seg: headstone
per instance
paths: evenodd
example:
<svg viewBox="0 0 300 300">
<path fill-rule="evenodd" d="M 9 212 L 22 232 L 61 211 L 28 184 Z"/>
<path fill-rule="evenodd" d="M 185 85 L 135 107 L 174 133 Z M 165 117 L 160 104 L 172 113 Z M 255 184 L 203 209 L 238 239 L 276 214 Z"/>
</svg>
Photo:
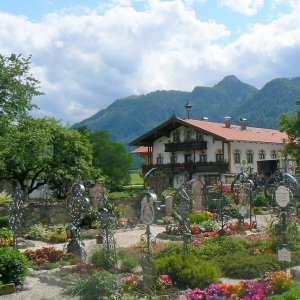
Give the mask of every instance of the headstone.
<svg viewBox="0 0 300 300">
<path fill-rule="evenodd" d="M 167 196 L 165 197 L 166 209 L 166 215 L 171 215 L 171 212 L 173 208 L 173 197 L 171 196 Z"/>
<path fill-rule="evenodd" d="M 148 287 L 154 286 L 156 282 L 156 270 L 155 263 L 150 259 L 145 256 L 143 256 L 141 264 L 142 268 L 143 276 L 143 280 L 144 284 Z"/>
<path fill-rule="evenodd" d="M 189 197 L 187 193 L 184 188 L 179 188 L 174 195 L 174 199 L 177 205 L 177 212 L 181 217 L 185 218 L 188 214 L 188 205 L 190 201 Z"/>
<path fill-rule="evenodd" d="M 197 211 L 202 211 L 202 206 L 203 192 L 202 194 L 203 185 L 202 181 L 198 179 L 196 179 L 192 184 L 192 193 L 193 193 L 195 197 L 194 204 L 194 210 Z"/>
<path fill-rule="evenodd" d="M 247 211 L 246 207 L 242 205 L 239 210 L 239 214 L 242 215 L 240 216 L 244 218 L 247 212 Z"/>
<path fill-rule="evenodd" d="M 150 187 L 156 195 L 158 200 L 161 201 L 162 199 L 162 194 L 164 189 L 168 186 L 169 186 L 170 179 L 170 175 L 163 169 L 154 169 L 149 171 L 150 172 L 145 175 L 145 185 L 146 187 Z"/>
<path fill-rule="evenodd" d="M 141 221 L 146 225 L 150 225 L 153 223 L 154 219 L 155 212 L 154 210 L 154 206 L 153 204 L 156 199 L 156 195 L 151 193 L 149 193 L 150 198 L 148 199 L 145 195 L 145 198 L 144 196 L 141 202 Z"/>
<path fill-rule="evenodd" d="M 98 206 L 103 206 L 103 190 L 105 193 L 105 187 L 103 183 L 96 183 L 93 188 L 92 188 L 90 192 L 90 196 L 91 196 L 93 204 Z"/>
<path fill-rule="evenodd" d="M 281 206 L 282 207 L 286 207 L 290 200 L 290 198 L 289 189 L 286 187 L 282 185 L 279 185 L 275 193 L 276 200 L 277 204 Z"/>
<path fill-rule="evenodd" d="M 278 250 L 278 260 L 281 261 L 291 262 L 291 251 L 290 251 L 285 248 L 280 249 L 282 250 Z"/>
</svg>

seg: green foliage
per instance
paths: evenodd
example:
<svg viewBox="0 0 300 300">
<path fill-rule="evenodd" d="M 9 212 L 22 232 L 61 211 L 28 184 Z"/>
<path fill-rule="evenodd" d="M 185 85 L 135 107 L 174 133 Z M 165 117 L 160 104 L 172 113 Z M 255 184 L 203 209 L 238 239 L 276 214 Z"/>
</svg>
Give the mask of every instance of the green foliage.
<svg viewBox="0 0 300 300">
<path fill-rule="evenodd" d="M 24 284 L 25 278 L 28 274 L 28 266 L 29 264 L 27 258 L 20 252 L 14 248 L 4 247 L 0 249 L 0 273 L 2 276 L 1 281 L 2 279 L 3 284 L 13 283 L 16 285 Z"/>
<path fill-rule="evenodd" d="M 94 233 L 81 233 L 80 237 L 83 239 L 96 239 L 96 234 Z"/>
<path fill-rule="evenodd" d="M 55 182 L 62 180 L 68 180 L 80 177 L 83 178 L 93 178 L 99 174 L 100 170 L 95 170 L 92 166 L 92 146 L 86 138 L 78 132 L 69 130 L 69 126 L 64 126 L 58 121 L 53 118 L 46 117 L 38 119 L 28 116 L 21 116 L 17 122 L 3 128 L 1 132 L 0 145 L 0 178 L 9 180 L 14 179 L 18 180 L 22 190 L 28 190 L 28 194 L 48 182 L 50 186 Z M 28 179 L 32 180 L 31 186 L 27 186 Z"/>
<path fill-rule="evenodd" d="M 264 207 L 268 205 L 268 202 L 264 194 L 260 193 L 258 193 L 255 198 L 254 197 L 253 203 L 255 207 Z"/>
<path fill-rule="evenodd" d="M 205 221 L 209 220 L 210 216 L 210 213 L 206 211 L 202 212 L 194 213 L 190 213 L 189 212 L 188 217 L 190 220 L 192 224 L 198 224 L 204 221 Z"/>
<path fill-rule="evenodd" d="M 114 253 L 111 251 L 107 251 L 107 249 L 103 247 L 99 247 L 101 248 L 94 248 L 91 253 L 90 258 L 90 262 L 94 264 L 97 267 L 101 267 L 105 269 L 106 270 L 108 270 L 115 266 L 116 263 L 114 258 Z"/>
<path fill-rule="evenodd" d="M 3 216 L 1 217 L 0 218 L 0 228 L 7 227 L 8 229 L 9 225 L 9 216 Z"/>
<path fill-rule="evenodd" d="M 96 130 L 92 131 L 85 127 L 85 132 L 82 131 L 82 127 L 77 128 L 90 142 L 93 146 L 93 166 L 98 169 L 102 169 L 102 175 L 106 177 L 105 181 L 107 186 L 109 190 L 114 191 L 119 191 L 123 185 L 129 184 L 131 180 L 130 171 L 133 165 L 133 157 L 127 152 L 125 147 L 122 143 L 109 141 L 110 134 L 107 130 L 100 131 Z"/>
<path fill-rule="evenodd" d="M 52 243 L 62 243 L 66 242 L 67 238 L 67 237 L 66 233 L 58 233 L 54 232 L 50 234 L 49 238 L 49 242 Z"/>
<path fill-rule="evenodd" d="M 12 236 L 13 238 L 13 233 L 10 228 L 4 227 L 2 228 L 0 228 L 0 238 L 7 239 L 11 238 Z"/>
<path fill-rule="evenodd" d="M 122 259 L 120 263 L 120 269 L 124 272 L 132 273 L 140 264 L 140 259 L 138 255 L 131 253 L 127 253 Z"/>
<path fill-rule="evenodd" d="M 200 225 L 201 229 L 202 227 L 204 231 L 213 232 L 217 230 L 221 229 L 220 225 L 215 219 L 211 218 L 206 221 L 203 221 Z"/>
<path fill-rule="evenodd" d="M 11 196 L 6 194 L 6 192 L 4 191 L 0 193 L 0 206 L 1 204 L 10 203 L 12 201 Z"/>
<path fill-rule="evenodd" d="M 192 254 L 188 254 L 184 260 L 182 255 L 174 254 L 170 256 L 158 259 L 155 261 L 158 274 L 164 274 L 169 275 L 174 285 L 176 285 L 181 288 L 191 288 L 198 287 L 203 288 L 209 285 L 210 283 L 217 282 L 221 275 L 221 271 L 218 266 L 214 263 L 209 261 L 201 260 L 196 256 Z"/>
<path fill-rule="evenodd" d="M 21 57 L 21 55 L 12 54 L 7 57 L 3 55 L 0 55 L 0 84 L 1 88 L 0 103 L 0 107 L 3 114 L 2 119 L 3 122 L 3 117 L 7 117 L 12 120 L 21 115 L 25 115 L 34 108 L 38 108 L 36 105 L 31 103 L 32 97 L 42 95 L 38 90 L 39 81 L 32 77 L 30 73 L 30 63 L 31 55 L 26 59 Z"/>
<path fill-rule="evenodd" d="M 296 215 L 299 216 L 300 214 L 300 202 L 297 202 L 296 207 Z"/>
<path fill-rule="evenodd" d="M 168 242 L 170 243 L 165 243 L 162 247 L 156 254 L 156 259 L 158 259 L 168 257 L 174 254 L 182 254 L 183 256 L 183 248 L 181 244 L 174 242 Z"/>
<path fill-rule="evenodd" d="M 286 155 L 287 153 L 291 155 L 295 158 L 296 162 L 296 163 L 299 167 L 300 161 L 300 154 L 299 139 L 300 135 L 299 131 L 300 121 L 300 111 L 299 107 L 300 103 L 300 98 L 298 93 L 298 99 L 295 101 L 297 106 L 296 111 L 296 115 L 294 116 L 289 116 L 286 114 L 281 114 L 280 117 L 280 128 L 279 130 L 286 133 L 288 137 L 286 141 L 285 141 L 283 154 Z"/>
<path fill-rule="evenodd" d="M 278 271 L 282 269 L 282 264 L 278 260 L 278 256 L 275 254 L 268 254 L 252 255 L 249 250 L 244 250 L 231 253 L 224 256 L 218 256 L 213 259 L 221 268 L 224 276 L 231 278 L 244 279 L 252 279 L 261 277 L 264 274 L 269 271 Z"/>
<path fill-rule="evenodd" d="M 70 276 L 66 284 L 67 285 L 64 289 L 64 294 L 73 297 L 77 296 L 81 296 L 80 299 L 85 300 L 97 300 L 104 297 L 108 297 L 108 299 L 112 299 L 113 295 L 117 295 L 120 284 L 115 274 L 112 274 L 106 271 L 99 272 L 94 272 L 88 275 L 81 274 L 80 276 Z"/>
<path fill-rule="evenodd" d="M 31 226 L 30 226 L 27 231 L 25 235 L 23 236 L 29 239 L 36 239 L 47 238 L 51 233 L 51 231 L 46 225 L 42 224 L 35 224 Z"/>
<path fill-rule="evenodd" d="M 298 282 L 292 282 L 289 287 L 289 288 L 286 292 L 282 293 L 283 294 L 269 296 L 267 299 L 270 300 L 299 300 L 300 296 L 300 286 Z"/>
<path fill-rule="evenodd" d="M 211 259 L 218 256 L 222 256 L 235 252 L 243 250 L 247 247 L 247 241 L 244 239 L 232 236 L 222 236 L 224 237 L 212 238 L 203 238 L 199 239 L 203 246 L 199 247 L 193 247 L 190 251 L 194 252 L 197 256 L 202 258 L 205 259 Z"/>
</svg>

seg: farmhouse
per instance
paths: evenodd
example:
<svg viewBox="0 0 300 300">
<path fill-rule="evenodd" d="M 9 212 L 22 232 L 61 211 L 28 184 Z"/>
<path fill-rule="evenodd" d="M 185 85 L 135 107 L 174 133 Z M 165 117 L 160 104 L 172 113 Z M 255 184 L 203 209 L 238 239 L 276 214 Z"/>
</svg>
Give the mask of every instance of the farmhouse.
<svg viewBox="0 0 300 300">
<path fill-rule="evenodd" d="M 231 124 L 231 117 L 224 117 L 224 123 L 210 122 L 208 118 L 204 118 L 198 120 L 179 118 L 173 113 L 171 118 L 133 141 L 128 145 L 139 147 L 131 152 L 131 154 L 137 154 L 146 160 L 142 167 L 141 172 L 143 176 L 154 167 L 163 167 L 173 174 L 173 187 L 177 189 L 180 185 L 180 176 L 185 173 L 189 175 L 189 179 L 198 179 L 209 184 L 217 178 L 221 178 L 222 181 L 229 184 L 233 181 L 236 174 L 244 172 L 250 174 L 256 174 L 263 178 L 268 178 L 274 170 L 282 166 L 286 173 L 290 173 L 294 166 L 294 160 L 288 157 L 284 159 L 280 153 L 287 135 L 277 130 L 272 129 L 249 127 L 246 119 L 240 119 L 240 124 L 236 125 Z"/>
</svg>

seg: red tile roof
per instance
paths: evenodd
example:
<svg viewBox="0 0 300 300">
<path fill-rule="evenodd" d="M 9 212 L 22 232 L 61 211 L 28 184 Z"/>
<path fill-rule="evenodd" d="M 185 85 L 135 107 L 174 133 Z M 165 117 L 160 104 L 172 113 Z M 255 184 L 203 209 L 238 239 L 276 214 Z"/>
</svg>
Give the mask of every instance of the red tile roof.
<svg viewBox="0 0 300 300">
<path fill-rule="evenodd" d="M 144 153 L 148 153 L 148 147 L 144 146 L 140 147 L 130 152 L 130 154 Z"/>
<path fill-rule="evenodd" d="M 224 123 L 216 123 L 208 121 L 195 120 L 189 119 L 183 119 L 177 118 L 187 123 L 193 125 L 193 127 L 197 127 L 202 130 L 215 136 L 218 136 L 229 141 L 243 141 L 254 142 L 271 143 L 275 143 L 282 144 L 284 139 L 288 140 L 287 139 L 287 135 L 277 130 L 272 129 L 260 128 L 246 126 L 246 130 L 241 130 L 241 125 L 233 125 L 231 124 L 230 128 L 226 128 Z"/>
</svg>

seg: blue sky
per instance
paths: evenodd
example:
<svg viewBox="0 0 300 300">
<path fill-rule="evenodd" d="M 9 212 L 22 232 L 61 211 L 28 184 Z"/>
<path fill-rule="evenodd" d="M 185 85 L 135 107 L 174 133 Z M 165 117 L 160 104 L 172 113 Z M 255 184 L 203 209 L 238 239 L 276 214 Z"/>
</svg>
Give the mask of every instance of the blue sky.
<svg viewBox="0 0 300 300">
<path fill-rule="evenodd" d="M 153 0 L 114 0 L 108 1 L 80 0 L 11 0 L 0 2 L 0 47 L 2 56 L 16 53 L 26 57 L 32 54 L 31 63 L 32 74 L 41 82 L 41 89 L 46 95 L 32 99 L 41 109 L 32 113 L 37 117 L 52 116 L 66 123 L 73 124 L 91 116 L 117 99 L 131 95 L 148 93 L 157 90 L 177 90 L 190 91 L 196 86 L 213 86 L 228 75 L 234 75 L 239 79 L 260 89 L 269 81 L 275 78 L 300 76 L 300 0 L 171 0 L 167 1 Z"/>
</svg>

